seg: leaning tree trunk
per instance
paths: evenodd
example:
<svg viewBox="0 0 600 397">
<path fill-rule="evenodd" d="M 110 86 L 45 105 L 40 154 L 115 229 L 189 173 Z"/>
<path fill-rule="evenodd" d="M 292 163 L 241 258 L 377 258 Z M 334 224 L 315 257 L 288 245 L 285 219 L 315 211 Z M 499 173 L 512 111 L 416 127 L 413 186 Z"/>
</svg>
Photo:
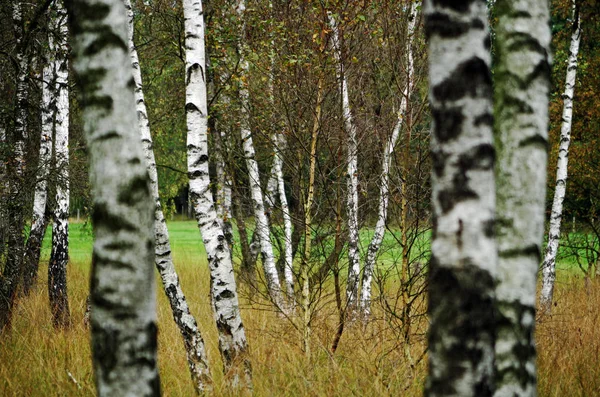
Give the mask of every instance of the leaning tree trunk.
<svg viewBox="0 0 600 397">
<path fill-rule="evenodd" d="M 545 218 L 545 211 L 548 128 L 548 101 L 551 68 L 549 56 L 551 39 L 549 6 L 547 0 L 530 0 L 526 1 L 497 3 L 496 48 L 497 57 L 494 76 L 496 133 L 498 146 L 496 174 L 498 262 L 498 282 L 496 288 L 497 312 L 496 316 L 497 332 L 495 350 L 496 385 L 495 396 L 536 396 L 536 357 L 534 337 L 537 271 L 540 261 Z"/>
<path fill-rule="evenodd" d="M 143 396 L 160 396 L 160 386 L 156 355 L 157 337 L 154 265 L 154 217 L 155 205 L 151 196 L 151 188 L 140 142 L 135 105 L 132 70 L 127 45 L 127 15 L 123 2 L 116 0 L 68 0 L 67 4 L 69 12 L 69 24 L 73 35 L 74 67 L 80 85 L 85 134 L 90 156 L 90 179 L 94 206 L 92 220 L 94 225 L 95 239 L 92 263 L 91 298 L 91 323 L 93 359 L 98 396 L 136 395 Z"/>
<path fill-rule="evenodd" d="M 490 67 L 490 40 L 488 28 L 486 2 L 482 0 L 467 2 L 442 2 L 428 1 L 424 3 L 426 32 L 429 42 L 429 100 L 434 123 L 431 144 L 433 168 L 432 183 L 433 235 L 429 277 L 429 372 L 425 390 L 425 396 L 449 395 L 472 396 L 490 396 L 493 392 L 494 338 L 495 331 L 494 299 L 497 259 L 497 248 L 495 240 L 495 204 L 492 90 Z"/>
<path fill-rule="evenodd" d="M 49 220 L 46 215 L 48 178 L 52 156 L 52 141 L 54 129 L 54 118 L 56 102 L 55 79 L 56 79 L 55 70 L 54 52 L 56 51 L 52 35 L 48 35 L 49 48 L 48 55 L 42 74 L 41 129 L 40 147 L 33 206 L 32 224 L 24 255 L 23 293 L 27 296 L 36 283 L 41 247 Z"/>
<path fill-rule="evenodd" d="M 49 299 L 53 322 L 56 327 L 64 327 L 69 324 L 70 318 L 67 289 L 67 283 L 66 270 L 69 258 L 68 243 L 69 189 L 69 155 L 68 151 L 69 121 L 68 65 L 68 32 L 66 11 L 60 1 L 56 1 L 56 13 L 54 26 L 58 36 L 56 47 L 56 59 L 55 63 L 56 81 L 55 89 L 56 95 L 55 144 L 56 194 L 56 202 L 54 212 L 54 221 L 52 231 L 52 246 L 48 272 L 48 283 Z"/>
<path fill-rule="evenodd" d="M 385 233 L 387 217 L 387 212 L 389 197 L 389 174 L 393 151 L 401 131 L 404 119 L 405 119 L 409 100 L 412 92 L 414 69 L 414 63 L 412 49 L 412 43 L 414 35 L 418 13 L 420 6 L 420 1 L 416 1 L 412 3 L 408 21 L 406 50 L 407 52 L 407 78 L 405 88 L 401 98 L 400 106 L 398 112 L 398 119 L 394 128 L 391 136 L 384 150 L 382 162 L 382 170 L 380 176 L 380 187 L 378 209 L 378 217 L 373 236 L 369 245 L 364 265 L 360 304 L 363 316 L 366 318 L 370 315 L 371 305 L 371 284 L 377 256 Z"/>
<path fill-rule="evenodd" d="M 222 222 L 217 216 L 210 188 L 207 136 L 207 102 L 204 33 L 204 22 L 201 0 L 183 0 L 184 12 L 186 56 L 186 106 L 189 187 L 195 214 L 208 257 L 208 262 L 211 275 L 211 296 L 219 338 L 219 345 L 224 365 L 224 370 L 233 386 L 238 387 L 252 388 L 251 370 L 245 333 L 241 318 L 230 250 L 224 234 Z"/>
<path fill-rule="evenodd" d="M 243 142 L 243 149 L 249 176 L 249 181 L 255 217 L 255 232 L 258 236 L 264 272 L 270 297 L 278 310 L 285 310 L 278 273 L 276 268 L 272 244 L 270 238 L 270 230 L 268 218 L 266 214 L 261 185 L 258 164 L 255 157 L 255 151 L 250 126 L 249 103 L 249 94 L 247 84 L 244 77 L 248 77 L 249 67 L 247 60 L 244 57 L 243 33 L 246 29 L 242 27 L 242 36 L 239 43 L 241 84 L 239 91 L 239 95 L 241 104 L 241 118 L 240 122 L 241 128 L 241 138 Z M 245 0 L 240 0 L 237 5 L 237 11 L 240 19 L 244 19 L 245 7 Z"/>
<path fill-rule="evenodd" d="M 341 88 L 342 104 L 344 127 L 347 134 L 347 199 L 348 231 L 348 256 L 349 262 L 346 295 L 347 305 L 351 308 L 355 306 L 357 301 L 359 284 L 360 264 L 360 257 L 358 248 L 359 238 L 358 234 L 359 230 L 358 221 L 358 175 L 357 162 L 358 160 L 357 133 L 350 106 L 349 97 L 342 55 L 339 30 L 336 21 L 330 13 L 329 18 L 330 26 L 333 32 L 332 38 L 334 54 L 337 65 L 337 76 Z"/>
<path fill-rule="evenodd" d="M 203 393 L 212 388 L 212 382 L 205 345 L 195 318 L 191 313 L 185 296 L 181 288 L 178 275 L 175 269 L 172 258 L 168 231 L 159 195 L 158 178 L 152 140 L 143 91 L 142 79 L 137 50 L 134 43 L 134 15 L 130 0 L 124 0 L 128 18 L 128 43 L 135 87 L 134 91 L 140 134 L 151 186 L 151 194 L 155 204 L 154 219 L 155 243 L 155 265 L 161 277 L 164 290 L 170 305 L 174 320 L 182 336 L 192 380 L 197 393 Z"/>
<path fill-rule="evenodd" d="M 9 175 L 8 180 L 7 219 L 8 223 L 7 250 L 5 265 L 0 281 L 0 332 L 11 322 L 15 297 L 18 289 L 22 274 L 22 267 L 24 244 L 24 199 L 23 188 L 25 184 L 24 178 L 25 166 L 25 144 L 28 133 L 27 123 L 28 81 L 29 59 L 26 50 L 26 45 L 23 41 L 24 27 L 21 1 L 14 1 L 13 6 L 13 21 L 17 52 L 15 58 L 18 69 L 16 86 L 15 115 L 14 127 L 9 142 L 11 146 L 11 157 L 8 168 Z"/>
<path fill-rule="evenodd" d="M 574 20 L 567 66 L 565 89 L 563 96 L 563 105 L 562 122 L 557 167 L 556 182 L 550 220 L 550 225 L 545 258 L 542 267 L 542 288 L 540 298 L 540 303 L 543 311 L 549 313 L 551 307 L 556 276 L 556 258 L 559 244 L 563 205 L 566 190 L 568 159 L 568 154 L 571 138 L 571 130 L 574 92 L 578 62 L 577 60 L 581 35 L 581 29 L 579 11 L 575 0 L 573 0 L 573 8 Z"/>
</svg>

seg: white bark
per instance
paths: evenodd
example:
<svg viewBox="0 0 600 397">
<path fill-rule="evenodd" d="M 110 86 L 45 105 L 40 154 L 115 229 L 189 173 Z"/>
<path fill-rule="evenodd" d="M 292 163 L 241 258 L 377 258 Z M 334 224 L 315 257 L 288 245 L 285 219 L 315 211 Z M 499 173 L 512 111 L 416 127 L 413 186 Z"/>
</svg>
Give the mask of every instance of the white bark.
<svg viewBox="0 0 600 397">
<path fill-rule="evenodd" d="M 424 3 L 425 26 L 429 44 L 429 101 L 434 123 L 431 141 L 431 151 L 433 164 L 432 189 L 433 228 L 429 276 L 429 306 L 430 324 L 428 340 L 429 371 L 425 389 L 425 396 L 477 396 L 490 395 L 493 391 L 494 339 L 495 335 L 494 290 L 497 269 L 497 248 L 494 236 L 495 228 L 495 203 L 492 90 L 487 9 L 485 1 L 460 2 L 441 2 L 429 1 Z"/>
<path fill-rule="evenodd" d="M 350 106 L 348 90 L 343 61 L 338 26 L 333 16 L 329 13 L 329 23 L 333 33 L 332 38 L 334 54 L 337 65 L 337 77 L 341 86 L 342 107 L 344 126 L 347 136 L 347 189 L 348 243 L 348 274 L 346 296 L 348 306 L 351 307 L 355 305 L 358 297 L 359 277 L 360 271 L 360 256 L 358 248 L 359 237 L 358 214 L 358 173 L 357 164 L 358 160 L 357 133 Z"/>
<path fill-rule="evenodd" d="M 47 59 L 42 71 L 41 128 L 41 133 L 39 155 L 34 198 L 31 228 L 25 252 L 25 262 L 23 286 L 25 295 L 29 293 L 31 287 L 36 283 L 41 246 L 45 234 L 47 222 L 46 215 L 48 177 L 50 169 L 50 162 L 52 158 L 52 141 L 54 129 L 54 109 L 56 105 L 55 92 L 55 68 L 54 55 L 55 49 L 53 36 L 48 34 L 48 45 L 49 49 Z"/>
<path fill-rule="evenodd" d="M 207 254 L 211 278 L 211 296 L 219 338 L 219 343 L 225 371 L 234 387 L 252 388 L 251 372 L 246 337 L 240 314 L 237 292 L 229 246 L 225 240 L 222 222 L 217 216 L 210 188 L 207 136 L 207 115 L 206 64 L 204 38 L 204 23 L 201 0 L 183 0 L 186 54 L 186 107 L 189 187 L 192 203 Z"/>
<path fill-rule="evenodd" d="M 270 230 L 269 223 L 264 204 L 259 171 L 258 164 L 255 158 L 255 151 L 252 138 L 252 133 L 250 129 L 249 101 L 249 92 L 244 77 L 249 77 L 249 66 L 247 61 L 244 57 L 244 46 L 242 37 L 239 43 L 241 84 L 239 91 L 241 106 L 241 119 L 240 121 L 244 155 L 249 175 L 249 180 L 255 218 L 255 232 L 258 236 L 259 241 L 264 272 L 269 293 L 273 302 L 279 310 L 284 310 L 284 303 L 282 297 L 279 276 L 276 268 L 272 244 L 270 238 Z M 240 19 L 244 20 L 245 6 L 245 0 L 240 0 L 237 5 L 237 12 Z"/>
<path fill-rule="evenodd" d="M 217 132 L 214 140 L 215 144 L 215 154 L 217 158 L 216 163 L 217 186 L 216 193 L 216 204 L 217 216 L 223 220 L 224 232 L 231 249 L 233 244 L 233 229 L 231 224 L 232 214 L 232 197 L 231 178 L 225 166 L 225 147 L 226 133 L 222 130 L 221 133 Z"/>
<path fill-rule="evenodd" d="M 389 196 L 389 174 L 392 156 L 396 143 L 400 134 L 412 91 L 414 68 L 414 62 L 412 50 L 412 43 L 413 39 L 420 6 L 420 1 L 414 1 L 411 5 L 410 13 L 408 17 L 406 53 L 407 53 L 407 71 L 406 84 L 402 95 L 398 113 L 398 119 L 384 150 L 382 161 L 382 169 L 380 177 L 380 186 L 378 208 L 378 217 L 373 236 L 370 242 L 365 260 L 362 281 L 361 297 L 360 301 L 362 313 L 366 317 L 370 316 L 371 296 L 371 284 L 377 256 L 385 234 Z"/>
<path fill-rule="evenodd" d="M 52 247 L 48 273 L 48 285 L 50 301 L 55 326 L 66 326 L 70 320 L 67 290 L 66 270 L 69 257 L 68 234 L 69 200 L 69 154 L 68 150 L 69 128 L 68 58 L 68 38 L 67 15 L 61 1 L 56 1 L 55 30 L 57 34 L 55 70 L 56 76 L 56 84 L 55 89 L 56 97 L 55 136 L 55 165 L 57 181 L 56 186 L 56 203 L 54 211 L 54 221 L 52 231 Z"/>
<path fill-rule="evenodd" d="M 568 153 L 571 140 L 571 130 L 574 92 L 578 62 L 577 58 L 581 39 L 581 27 L 579 15 L 575 0 L 573 0 L 573 28 L 568 59 L 565 87 L 563 98 L 563 108 L 560 141 L 558 157 L 555 190 L 551 213 L 549 232 L 545 258 L 542 267 L 542 288 L 540 298 L 540 303 L 544 311 L 548 312 L 551 307 L 556 276 L 556 257 L 559 245 L 563 205 L 565 196 L 568 173 Z"/>
<path fill-rule="evenodd" d="M 163 288 L 170 304 L 174 320 L 178 327 L 183 339 L 192 380 L 198 393 L 203 393 L 212 388 L 209 366 L 205 345 L 195 318 L 191 313 L 184 293 L 181 288 L 178 275 L 175 269 L 172 258 L 168 231 L 159 195 L 158 177 L 148 116 L 144 98 L 142 78 L 138 56 L 134 41 L 134 15 L 130 0 L 124 0 L 128 18 L 128 43 L 135 86 L 134 92 L 141 140 L 151 185 L 151 195 L 155 203 L 154 219 L 155 233 L 155 265 L 161 277 Z"/>
<path fill-rule="evenodd" d="M 73 36 L 74 68 L 80 85 L 85 134 L 90 155 L 90 178 L 94 208 L 93 217 L 95 236 L 91 290 L 91 319 L 93 358 L 98 396 L 160 396 L 160 383 L 156 363 L 157 335 L 154 266 L 154 214 L 155 206 L 150 193 L 151 189 L 142 151 L 135 108 L 131 62 L 127 48 L 127 13 L 121 0 L 71 0 L 66 2 L 69 12 L 69 22 Z"/>
<path fill-rule="evenodd" d="M 497 155 L 496 190 L 497 199 L 498 281 L 496 288 L 497 305 L 495 354 L 496 384 L 495 396 L 536 396 L 536 359 L 534 336 L 537 274 L 540 261 L 545 218 L 548 123 L 548 100 L 551 68 L 549 56 L 551 39 L 549 6 L 547 0 L 522 0 L 496 6 L 498 21 L 496 28 L 496 63 L 494 76 Z"/>
<path fill-rule="evenodd" d="M 273 193 L 278 193 L 282 214 L 284 226 L 284 256 L 285 260 L 284 265 L 284 275 L 287 293 L 289 298 L 293 300 L 294 294 L 293 263 L 292 234 L 293 233 L 292 224 L 288 203 L 285 191 L 285 186 L 283 174 L 283 158 L 282 151 L 286 145 L 285 135 L 277 134 L 274 136 L 275 148 L 275 153 L 273 163 L 273 172 L 275 176 L 277 190 Z"/>
</svg>

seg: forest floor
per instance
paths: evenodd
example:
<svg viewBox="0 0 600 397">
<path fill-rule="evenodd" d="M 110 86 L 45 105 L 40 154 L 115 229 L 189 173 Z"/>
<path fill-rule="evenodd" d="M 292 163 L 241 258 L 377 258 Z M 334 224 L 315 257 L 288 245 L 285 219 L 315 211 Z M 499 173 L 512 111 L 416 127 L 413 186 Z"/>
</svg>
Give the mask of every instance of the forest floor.
<svg viewBox="0 0 600 397">
<path fill-rule="evenodd" d="M 254 394 L 258 396 L 421 396 L 426 374 L 425 337 L 425 317 L 415 318 L 410 350 L 414 366 L 409 365 L 404 347 L 399 336 L 398 320 L 375 304 L 373 319 L 366 325 L 356 322 L 346 326 L 338 350 L 332 355 L 329 350 L 337 328 L 337 312 L 332 294 L 323 294 L 313 325 L 312 354 L 308 359 L 301 349 L 300 334 L 289 321 L 272 312 L 264 303 L 248 300 L 253 294 L 241 283 L 240 288 L 242 314 L 250 347 L 254 378 Z M 94 389 L 88 331 L 83 324 L 85 301 L 88 294 L 92 239 L 90 228 L 82 224 L 72 224 L 70 232 L 70 261 L 68 279 L 72 325 L 67 331 L 56 331 L 52 325 L 48 304 L 46 275 L 49 246 L 46 240 L 36 291 L 31 296 L 20 300 L 17 305 L 11 330 L 0 337 L 0 396 L 37 396 L 94 395 Z M 579 271 L 572 269 L 559 272 L 552 315 L 538 319 L 536 335 L 538 348 L 539 396 L 600 396 L 600 281 L 585 284 Z M 235 396 L 224 386 L 216 332 L 209 300 L 209 275 L 199 234 L 194 222 L 174 222 L 169 224 L 174 260 L 192 311 L 197 319 L 208 349 L 217 396 Z M 170 309 L 157 276 L 159 336 L 159 364 L 163 395 L 168 396 L 193 396 L 194 392 L 189 375 L 183 347 L 179 333 L 171 318 Z"/>
</svg>

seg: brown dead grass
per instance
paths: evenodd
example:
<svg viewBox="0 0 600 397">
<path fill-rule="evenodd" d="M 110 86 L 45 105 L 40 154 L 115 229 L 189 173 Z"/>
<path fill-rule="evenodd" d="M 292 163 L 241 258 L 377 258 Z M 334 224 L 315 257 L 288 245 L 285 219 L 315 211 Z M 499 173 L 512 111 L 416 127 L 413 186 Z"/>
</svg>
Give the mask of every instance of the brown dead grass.
<svg viewBox="0 0 600 397">
<path fill-rule="evenodd" d="M 426 362 L 422 359 L 413 370 L 408 366 L 396 334 L 385 319 L 377 318 L 365 327 L 355 324 L 346 329 L 337 352 L 332 356 L 329 351 L 335 330 L 337 316 L 332 302 L 325 304 L 316 319 L 312 343 L 314 354 L 307 360 L 300 348 L 299 334 L 288 321 L 255 304 L 251 305 L 246 301 L 243 305 L 242 313 L 250 345 L 254 377 L 254 395 L 262 396 L 421 396 L 426 372 Z M 69 269 L 69 294 L 73 323 L 69 330 L 60 333 L 52 329 L 45 280 L 41 280 L 34 295 L 19 302 L 11 332 L 0 336 L 0 396 L 63 396 L 94 395 L 94 389 L 88 331 L 82 324 L 85 299 L 88 293 L 88 265 L 72 263 Z M 539 360 L 539 396 L 600 396 L 600 281 L 586 290 L 581 279 L 571 278 L 557 286 L 556 303 L 552 315 L 538 320 L 537 333 Z M 224 385 L 215 329 L 208 297 L 208 273 L 204 262 L 193 262 L 192 257 L 178 257 L 179 271 L 192 311 L 197 317 L 210 355 L 216 396 L 235 396 Z M 179 333 L 172 320 L 168 303 L 159 287 L 159 362 L 163 394 L 167 396 L 194 396 Z M 411 352 L 417 359 L 424 347 L 423 337 L 416 338 Z M 40 276 L 44 279 L 47 268 L 41 267 Z"/>
</svg>

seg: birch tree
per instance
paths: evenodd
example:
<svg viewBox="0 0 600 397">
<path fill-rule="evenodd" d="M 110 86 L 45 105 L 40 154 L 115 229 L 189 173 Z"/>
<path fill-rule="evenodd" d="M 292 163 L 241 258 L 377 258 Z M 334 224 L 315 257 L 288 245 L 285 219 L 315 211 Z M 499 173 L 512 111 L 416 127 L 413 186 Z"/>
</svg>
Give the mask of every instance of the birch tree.
<svg viewBox="0 0 600 397">
<path fill-rule="evenodd" d="M 433 229 L 429 275 L 429 306 L 430 326 L 428 338 L 429 354 L 429 370 L 425 392 L 426 396 L 450 395 L 471 396 L 487 396 L 493 393 L 494 329 L 494 286 L 496 278 L 497 250 L 494 234 L 495 210 L 494 157 L 492 126 L 492 85 L 490 69 L 490 40 L 488 28 L 486 2 L 481 0 L 468 2 L 428 1 L 424 3 L 425 26 L 429 44 L 429 98 L 433 121 L 431 151 L 433 164 L 432 193 Z"/>
<path fill-rule="evenodd" d="M 69 125 L 68 60 L 68 38 L 67 15 L 61 1 L 57 1 L 55 5 L 56 13 L 54 17 L 54 27 L 57 35 L 55 69 L 56 77 L 55 89 L 56 95 L 55 138 L 55 165 L 57 181 L 56 188 L 56 202 L 54 212 L 54 219 L 52 231 L 52 246 L 48 274 L 48 286 L 50 306 L 55 326 L 67 326 L 70 320 L 69 306 L 68 301 L 66 272 L 69 257 L 68 244 L 69 190 L 69 156 L 68 149 Z"/>
<path fill-rule="evenodd" d="M 154 244 L 154 203 L 151 197 L 151 188 L 141 147 L 135 108 L 132 71 L 127 44 L 127 15 L 123 2 L 115 0 L 68 0 L 69 22 L 73 37 L 74 67 L 80 87 L 85 134 L 90 155 L 90 181 L 94 206 L 93 215 L 95 238 L 92 263 L 91 300 L 91 323 L 93 359 L 97 392 L 99 396 L 129 395 L 160 396 L 160 383 L 156 363 L 157 329 L 154 275 L 153 268 Z"/>
<path fill-rule="evenodd" d="M 544 312 L 549 312 L 551 307 L 556 276 L 556 257 L 558 250 L 560 235 L 563 205 L 566 189 L 569 146 L 571 141 L 571 130 L 574 92 L 578 62 L 578 55 L 582 30 L 580 22 L 579 10 L 576 0 L 572 0 L 573 18 L 572 32 L 569 52 L 565 85 L 565 90 L 563 94 L 563 109 L 559 151 L 558 156 L 555 188 L 550 220 L 550 225 L 545 257 L 542 266 L 542 288 L 540 298 L 540 303 Z"/>
<path fill-rule="evenodd" d="M 329 23 L 332 30 L 332 36 L 333 50 L 337 66 L 337 78 L 340 85 L 340 91 L 342 99 L 342 109 L 344 128 L 347 135 L 347 172 L 346 176 L 347 180 L 347 192 L 346 203 L 348 230 L 348 273 L 346 295 L 347 305 L 352 308 L 356 303 L 358 296 L 360 265 L 360 256 L 358 248 L 359 239 L 358 210 L 358 159 L 357 132 L 350 105 L 347 83 L 341 49 L 339 29 L 336 21 L 332 14 L 329 14 Z"/>
<path fill-rule="evenodd" d="M 24 261 L 23 291 L 25 295 L 29 294 L 30 290 L 36 283 L 42 242 L 47 228 L 48 219 L 46 215 L 48 178 L 50 170 L 50 163 L 52 158 L 54 126 L 54 118 L 56 102 L 55 95 L 55 53 L 54 39 L 52 35 L 48 35 L 48 51 L 42 74 L 41 129 L 40 146 L 35 188 L 31 228 L 25 251 Z"/>
<path fill-rule="evenodd" d="M 360 303 L 362 312 L 364 316 L 369 316 L 370 312 L 371 298 L 371 285 L 376 259 L 384 237 L 386 225 L 389 196 L 389 174 L 393 152 L 402 128 L 406 115 L 408 104 L 412 90 L 414 70 L 414 62 L 412 50 L 412 43 L 413 39 L 420 6 L 420 1 L 415 1 L 411 3 L 410 13 L 408 17 L 406 52 L 407 56 L 407 65 L 406 69 L 407 73 L 405 87 L 402 93 L 400 105 L 398 111 L 398 118 L 391 135 L 384 149 L 379 185 L 378 216 L 373 236 L 370 242 L 365 260 L 362 281 L 361 296 Z"/>
<path fill-rule="evenodd" d="M 10 323 L 14 301 L 21 276 L 21 264 L 23 260 L 24 226 L 24 202 L 21 190 L 24 183 L 25 161 L 25 143 L 28 135 L 27 116 L 27 105 L 29 94 L 28 85 L 29 55 L 27 51 L 27 44 L 24 38 L 25 31 L 21 1 L 14 1 L 12 5 L 12 14 L 14 34 L 16 41 L 16 51 L 15 60 L 18 68 L 16 86 L 14 118 L 14 127 L 8 138 L 12 157 L 9 168 L 7 209 L 8 221 L 7 256 L 0 284 L 0 332 Z"/>
<path fill-rule="evenodd" d="M 136 103 L 137 117 L 141 140 L 146 163 L 150 180 L 151 194 L 155 204 L 154 217 L 155 265 L 161 277 L 164 290 L 172 310 L 173 318 L 182 336 L 192 380 L 198 393 L 202 393 L 212 388 L 212 382 L 205 345 L 195 318 L 191 313 L 184 293 L 181 288 L 179 278 L 173 263 L 168 230 L 163 212 L 159 194 L 157 171 L 150 128 L 143 90 L 142 78 L 138 56 L 134 41 L 134 13 L 130 0 L 124 0 L 128 19 L 128 45 L 133 73 L 133 78 L 135 86 L 134 93 Z"/>
<path fill-rule="evenodd" d="M 241 105 L 240 120 L 240 128 L 244 154 L 249 175 L 251 195 L 255 218 L 255 232 L 258 236 L 263 267 L 269 293 L 276 307 L 280 310 L 284 310 L 284 306 L 279 277 L 275 264 L 274 252 L 270 238 L 270 232 L 269 221 L 265 209 L 258 165 L 256 158 L 250 126 L 250 116 L 249 111 L 250 101 L 247 80 L 249 72 L 249 65 L 245 57 L 244 38 L 245 27 L 244 16 L 246 7 L 244 0 L 238 0 L 236 11 L 242 23 L 241 36 L 238 45 L 241 85 L 239 89 L 239 96 Z"/>
<path fill-rule="evenodd" d="M 217 216 L 210 188 L 207 136 L 207 116 L 206 62 L 204 36 L 204 20 L 201 0 L 183 0 L 186 55 L 186 109 L 189 188 L 194 211 L 206 250 L 211 277 L 211 295 L 215 319 L 219 336 L 219 346 L 224 365 L 224 369 L 232 386 L 252 389 L 251 370 L 245 333 L 239 309 L 237 290 L 233 270 L 230 248 L 226 241 L 222 222 Z"/>
<path fill-rule="evenodd" d="M 546 179 L 548 128 L 548 98 L 550 87 L 550 12 L 547 0 L 499 2 L 495 4 L 495 13 L 498 19 L 495 45 L 497 57 L 495 64 L 494 82 L 495 94 L 495 124 L 497 136 L 497 164 L 496 171 L 498 266 L 498 281 L 496 292 L 498 312 L 495 351 L 496 385 L 495 396 L 536 396 L 536 371 L 534 334 L 536 293 L 536 277 L 540 261 L 545 218 Z"/>
</svg>

